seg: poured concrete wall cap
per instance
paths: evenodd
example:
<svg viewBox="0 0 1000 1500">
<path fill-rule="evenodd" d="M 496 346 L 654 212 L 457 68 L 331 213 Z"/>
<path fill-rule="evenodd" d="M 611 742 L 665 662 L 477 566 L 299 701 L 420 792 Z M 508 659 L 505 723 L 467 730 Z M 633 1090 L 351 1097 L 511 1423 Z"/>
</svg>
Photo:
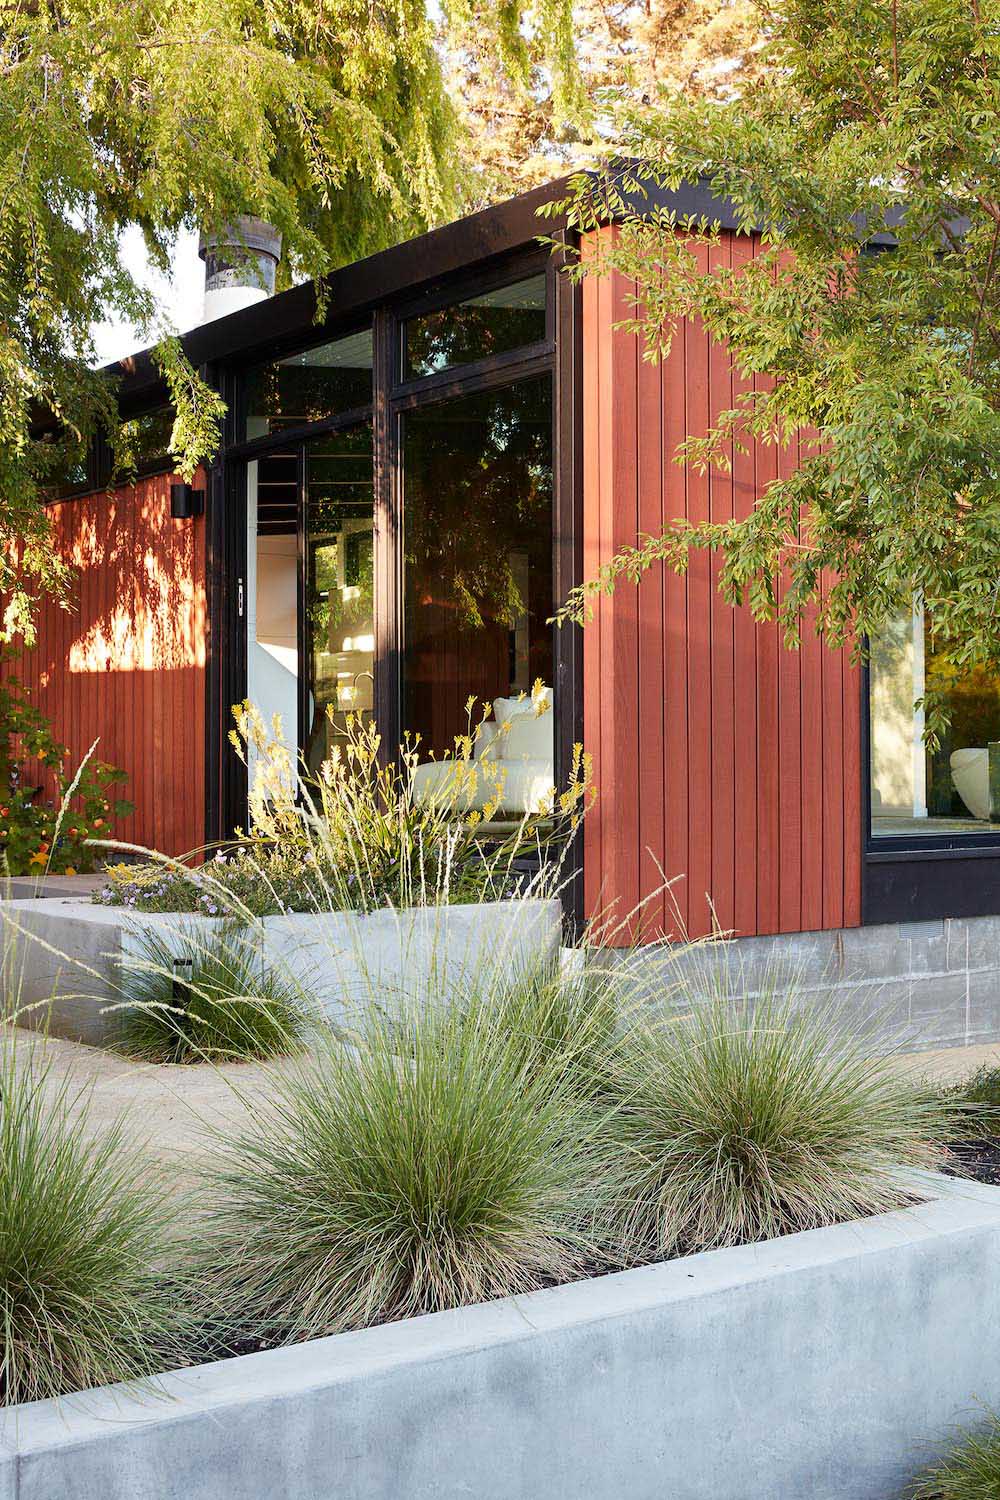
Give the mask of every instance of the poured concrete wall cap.
<svg viewBox="0 0 1000 1500">
<path fill-rule="evenodd" d="M 929 1178 L 929 1200 L 910 1209 L 756 1245 L 713 1252 L 500 1301 L 214 1364 L 166 1376 L 159 1394 L 114 1388 L 0 1413 L 0 1500 L 321 1500 L 450 1500 L 824 1500 L 893 1500 L 953 1438 L 955 1427 L 1000 1404 L 1000 1189 Z"/>
</svg>

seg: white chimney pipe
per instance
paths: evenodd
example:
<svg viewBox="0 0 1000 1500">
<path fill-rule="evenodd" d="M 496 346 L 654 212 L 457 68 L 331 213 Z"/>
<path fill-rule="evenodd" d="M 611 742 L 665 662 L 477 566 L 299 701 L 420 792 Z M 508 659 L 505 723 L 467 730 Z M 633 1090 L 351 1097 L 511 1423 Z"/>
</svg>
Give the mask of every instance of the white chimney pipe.
<svg viewBox="0 0 1000 1500">
<path fill-rule="evenodd" d="M 207 322 L 265 299 L 274 293 L 276 268 L 281 252 L 282 236 L 276 229 L 264 220 L 248 216 L 240 216 L 218 233 L 201 235 L 198 252 L 205 263 L 205 280 L 203 320 Z"/>
</svg>

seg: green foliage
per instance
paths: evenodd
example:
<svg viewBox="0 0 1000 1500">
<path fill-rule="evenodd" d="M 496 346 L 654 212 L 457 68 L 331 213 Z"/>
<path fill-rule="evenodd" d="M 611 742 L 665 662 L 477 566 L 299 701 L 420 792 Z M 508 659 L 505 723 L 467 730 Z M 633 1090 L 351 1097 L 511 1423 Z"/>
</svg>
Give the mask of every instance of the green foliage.
<svg viewBox="0 0 1000 1500">
<path fill-rule="evenodd" d="M 323 1044 L 299 1070 L 275 1079 L 272 1097 L 256 1101 L 242 1132 L 219 1141 L 219 1162 L 212 1172 L 204 1249 L 222 1306 L 234 1324 L 289 1342 L 521 1292 L 580 1274 L 600 1255 L 590 1231 L 595 1199 L 591 1162 L 594 1121 L 558 1060 L 509 1033 L 484 994 L 459 1009 L 435 1006 L 407 1026 L 373 1016 L 356 1051 Z"/>
<path fill-rule="evenodd" d="M 990 1138 L 1000 1135 L 1000 1067 L 984 1064 L 969 1077 L 946 1090 L 945 1097 L 956 1110 L 959 1122 L 965 1122 L 967 1136 L 979 1136 Z"/>
<path fill-rule="evenodd" d="M 591 762 L 577 746 L 567 787 L 542 811 L 493 828 L 491 822 L 501 810 L 504 770 L 499 762 L 489 801 L 481 810 L 470 806 L 478 772 L 473 757 L 474 729 L 457 739 L 445 783 L 431 800 L 420 801 L 413 792 L 419 747 L 409 741 L 399 763 L 380 764 L 380 739 L 376 725 L 349 716 L 345 744 L 310 777 L 300 766 L 296 785 L 292 759 L 277 724 L 267 725 L 249 702 L 234 710 L 237 726 L 230 736 L 238 753 L 251 766 L 250 831 L 197 869 L 164 857 L 148 864 L 107 866 L 105 885 L 92 894 L 94 904 L 151 912 L 185 912 L 246 919 L 293 912 L 358 911 L 502 899 L 524 889 L 536 896 L 556 891 L 568 842 L 592 802 Z M 526 879 L 514 862 L 526 854 L 540 857 L 539 875 Z"/>
<path fill-rule="evenodd" d="M 281 848 L 259 841 L 219 852 L 202 866 L 192 869 L 173 861 L 108 866 L 105 870 L 106 884 L 92 894 L 93 904 L 127 908 L 150 913 L 192 913 L 212 917 L 233 914 L 245 918 L 324 909 L 327 887 L 314 861 L 307 860 L 300 848 Z"/>
<path fill-rule="evenodd" d="M 96 1385 L 146 1376 L 183 1361 L 188 1325 L 175 1290 L 162 1268 L 172 1243 L 166 1196 L 147 1162 L 126 1147 L 124 1121 L 93 1143 L 87 1140 L 88 1096 L 53 1078 L 44 1064 L 17 1066 L 9 1032 L 0 1046 L 0 1405 L 59 1396 Z"/>
<path fill-rule="evenodd" d="M 751 84 L 760 71 L 759 38 L 762 17 L 754 0 L 643 0 L 577 0 L 573 7 L 573 37 L 586 107 L 566 107 L 550 70 L 533 67 L 530 89 L 520 88 L 493 65 L 488 49 L 479 47 L 474 36 L 451 61 L 457 105 L 472 136 L 467 151 L 485 197 L 491 192 L 505 196 L 546 183 L 593 163 L 596 152 L 616 140 L 615 103 L 630 99 L 637 104 L 665 87 L 728 100 Z"/>
<path fill-rule="evenodd" d="M 172 445 L 180 472 L 189 474 L 215 447 L 220 405 L 171 340 L 151 296 L 134 281 L 120 257 L 121 231 L 138 227 L 154 265 L 167 271 L 173 239 L 181 228 L 220 229 L 240 214 L 258 214 L 283 232 L 285 285 L 383 247 L 448 218 L 463 201 L 464 185 L 456 168 L 458 125 L 444 82 L 436 31 L 423 0 L 373 7 L 351 0 L 43 0 L 0 0 L 0 590 L 7 601 L 0 634 L 30 633 L 32 606 L 40 590 L 64 586 L 68 570 L 53 548 L 40 494 L 60 473 L 79 464 L 91 435 L 101 427 L 125 457 L 113 384 L 94 369 L 93 325 L 119 317 L 162 339 L 156 354 L 177 413 Z M 441 25 L 456 48 L 470 32 L 520 90 L 529 87 L 531 65 L 546 67 L 568 105 L 576 101 L 570 0 L 515 0 L 514 4 L 445 7 Z"/>
<path fill-rule="evenodd" d="M 193 928 L 174 933 L 169 941 L 154 928 L 143 933 L 122 967 L 122 1050 L 140 1060 L 158 1063 L 186 1063 L 270 1058 L 296 1051 L 307 1028 L 307 1001 L 295 984 L 273 968 L 262 969 L 258 930 L 226 921 L 217 931 L 201 932 Z"/>
<path fill-rule="evenodd" d="M 553 1070 L 581 1098 L 608 1109 L 615 1091 L 613 1067 L 631 1010 L 622 984 L 613 969 L 583 966 L 577 971 L 557 965 L 554 969 L 538 966 L 520 974 L 510 986 L 493 985 L 487 998 L 493 1022 L 510 1038 L 513 1049 L 519 1049 L 524 1066 Z M 475 1002 L 471 1009 L 471 1024 L 478 1024 L 482 1002 Z"/>
<path fill-rule="evenodd" d="M 901 1168 L 938 1168 L 954 1129 L 952 1114 L 936 1090 L 898 1074 L 889 1059 L 870 1056 L 871 1040 L 853 1026 L 795 1003 L 794 987 L 769 983 L 752 1009 L 737 999 L 727 968 L 708 955 L 698 982 L 683 979 L 672 997 L 677 1019 L 636 1018 L 621 1037 L 612 1082 L 621 1106 L 609 1121 L 607 1172 L 614 1186 L 613 1233 L 626 1263 L 755 1241 L 888 1210 L 908 1200 L 899 1178 Z"/>
<path fill-rule="evenodd" d="M 967 1436 L 953 1446 L 943 1462 L 928 1470 L 911 1492 L 912 1500 L 1000 1500 L 1000 1421 L 995 1414 L 987 1412 L 981 1430 Z"/>
<path fill-rule="evenodd" d="M 995 606 L 1000 540 L 1000 167 L 995 147 L 1000 105 L 1000 8 L 995 0 L 879 0 L 846 9 L 821 0 L 778 0 L 763 6 L 768 71 L 739 101 L 714 105 L 680 96 L 629 113 L 622 157 L 596 185 L 580 179 L 570 198 L 575 225 L 592 228 L 611 208 L 622 213 L 621 233 L 587 267 L 598 274 L 615 266 L 638 284 L 631 327 L 645 336 L 647 359 L 662 359 L 681 317 L 695 317 L 732 349 L 741 379 L 732 409 L 720 412 L 710 433 L 690 435 L 681 451 L 697 468 L 727 467 L 749 439 L 788 448 L 803 428 L 812 438 L 799 466 L 784 465 L 745 520 L 672 523 L 661 536 L 640 537 L 573 597 L 569 613 L 584 616 L 593 593 L 639 577 L 656 560 L 683 572 L 692 546 L 720 551 L 722 590 L 732 602 L 748 601 L 757 618 L 779 618 L 789 644 L 797 644 L 807 603 L 818 607 L 818 627 L 831 645 L 861 641 L 921 594 L 932 623 L 940 662 L 960 672 L 1000 664 L 1000 613 Z M 641 212 L 648 189 L 703 178 L 731 201 L 743 230 L 763 230 L 754 256 L 705 255 L 717 236 L 711 223 L 682 223 L 668 211 Z M 935 682 L 927 682 L 928 735 L 943 721 Z"/>
<path fill-rule="evenodd" d="M 113 820 L 132 813 L 132 803 L 113 796 L 113 789 L 126 780 L 125 774 L 89 756 L 73 776 L 66 771 L 67 748 L 55 740 L 48 719 L 28 700 L 21 685 L 11 676 L 0 681 L 0 868 L 10 875 L 78 872 L 93 869 L 94 851 L 86 846 L 86 839 L 107 839 Z M 51 778 L 50 788 L 38 782 L 38 774 Z M 30 760 L 41 770 L 36 772 L 26 764 Z"/>
<path fill-rule="evenodd" d="M 503 762 L 496 762 L 496 780 L 482 809 L 470 805 L 480 766 L 473 758 L 475 700 L 469 699 L 470 732 L 456 737 L 454 751 L 445 761 L 451 773 L 433 798 L 420 800 L 413 788 L 420 755 L 418 742 L 405 738 L 399 761 L 383 762 L 377 724 L 348 715 L 345 741 L 313 776 L 296 775 L 278 723 L 268 726 L 250 703 L 235 708 L 236 726 L 230 737 L 235 749 L 252 767 L 249 798 L 251 825 L 248 847 L 294 851 L 314 870 L 324 889 L 320 908 L 362 910 L 503 898 L 520 883 L 513 862 L 531 852 L 550 855 L 549 870 L 536 885 L 535 894 L 557 877 L 568 837 L 576 830 L 592 799 L 591 762 L 577 746 L 567 785 L 541 813 L 523 815 L 508 833 L 490 834 L 489 825 L 503 811 Z"/>
</svg>

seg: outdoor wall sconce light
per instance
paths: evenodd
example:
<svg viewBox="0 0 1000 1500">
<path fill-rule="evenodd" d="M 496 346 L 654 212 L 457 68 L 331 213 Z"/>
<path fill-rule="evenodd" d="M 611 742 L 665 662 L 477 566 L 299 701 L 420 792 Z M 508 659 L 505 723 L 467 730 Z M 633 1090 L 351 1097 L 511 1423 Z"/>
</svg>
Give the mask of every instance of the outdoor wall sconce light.
<svg viewBox="0 0 1000 1500">
<path fill-rule="evenodd" d="M 187 519 L 202 515 L 205 507 L 205 489 L 195 489 L 190 484 L 181 482 L 172 482 L 170 486 L 171 516 L 177 519 Z"/>
</svg>

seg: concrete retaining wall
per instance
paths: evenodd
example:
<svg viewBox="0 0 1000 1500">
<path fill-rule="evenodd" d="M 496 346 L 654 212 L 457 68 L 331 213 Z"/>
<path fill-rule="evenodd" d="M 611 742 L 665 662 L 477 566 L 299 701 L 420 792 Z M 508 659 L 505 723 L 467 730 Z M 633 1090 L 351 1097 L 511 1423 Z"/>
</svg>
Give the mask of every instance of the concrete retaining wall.
<svg viewBox="0 0 1000 1500">
<path fill-rule="evenodd" d="M 723 973 L 728 993 L 753 1001 L 777 979 L 785 983 L 792 977 L 803 1001 L 828 1011 L 841 1010 L 861 1023 L 869 1022 L 876 1040 L 913 1051 L 1000 1042 L 1000 917 L 988 916 L 748 938 L 680 952 L 658 945 L 602 956 L 602 961 L 620 966 L 635 979 L 637 994 L 652 1000 L 671 982 L 683 978 L 690 990 L 709 992 Z"/>
<path fill-rule="evenodd" d="M 953 1435 L 953 1426 L 978 1418 L 977 1401 L 1000 1406 L 1000 1190 L 930 1178 L 931 1201 L 912 1209 L 751 1247 L 720 1251 L 544 1292 L 211 1365 L 166 1377 L 160 1397 L 116 1388 L 0 1414 L 0 1498 L 19 1500 L 459 1500 L 892 1500 Z"/>
<path fill-rule="evenodd" d="M 387 1009 L 446 1001 L 463 988 L 513 974 L 529 965 L 556 961 L 563 919 L 559 901 L 526 899 L 360 913 L 346 912 L 301 913 L 268 917 L 244 928 L 235 940 L 253 950 L 253 959 L 300 987 L 304 1003 L 319 1006 L 332 1020 L 349 1024 L 361 1008 L 376 1003 Z M 154 930 L 167 946 L 184 934 L 202 943 L 221 925 L 221 919 L 185 914 L 134 913 L 77 899 L 47 899 L 0 901 L 0 924 L 5 930 L 9 952 L 3 978 L 5 1011 L 15 1010 L 20 1023 L 95 1046 L 115 1040 L 123 1012 L 107 1008 L 120 1004 L 122 963 L 143 961 L 143 935 Z"/>
</svg>

